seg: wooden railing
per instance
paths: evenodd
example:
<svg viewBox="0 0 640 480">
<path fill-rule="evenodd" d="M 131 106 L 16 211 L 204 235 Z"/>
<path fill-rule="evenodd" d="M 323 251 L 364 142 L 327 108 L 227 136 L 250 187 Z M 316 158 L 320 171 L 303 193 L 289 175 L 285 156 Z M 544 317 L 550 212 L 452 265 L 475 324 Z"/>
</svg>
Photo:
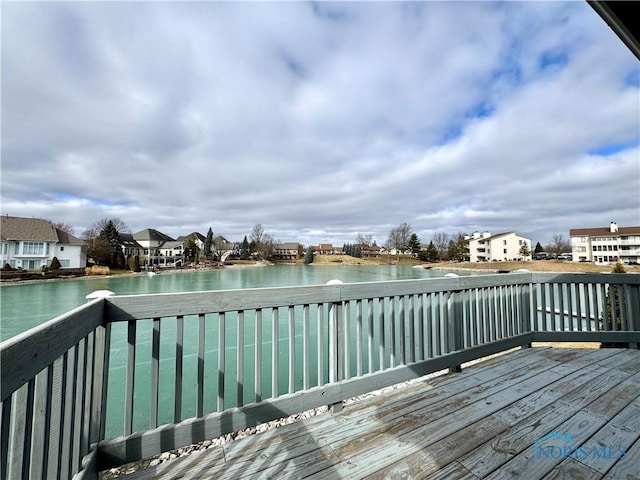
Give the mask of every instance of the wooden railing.
<svg viewBox="0 0 640 480">
<path fill-rule="evenodd" d="M 462 363 L 534 341 L 590 341 L 623 343 L 636 347 L 640 341 L 640 275 L 514 273 L 505 275 L 173 294 L 116 296 L 94 301 L 1 344 L 2 415 L 0 429 L 2 448 L 2 478 L 94 478 L 99 471 L 322 405 L 340 405 L 344 399 L 439 370 L 458 370 Z"/>
</svg>

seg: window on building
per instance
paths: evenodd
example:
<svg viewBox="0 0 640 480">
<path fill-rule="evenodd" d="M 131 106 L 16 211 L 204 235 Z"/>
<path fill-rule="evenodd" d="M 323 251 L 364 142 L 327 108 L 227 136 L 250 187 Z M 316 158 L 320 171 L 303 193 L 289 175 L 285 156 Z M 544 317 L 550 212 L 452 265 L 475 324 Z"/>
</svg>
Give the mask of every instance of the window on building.
<svg viewBox="0 0 640 480">
<path fill-rule="evenodd" d="M 64 268 L 69 268 L 70 266 L 70 260 L 68 259 L 61 259 L 60 262 L 61 267 Z"/>
<path fill-rule="evenodd" d="M 4 243 L 3 248 L 3 252 L 6 256 L 8 253 L 8 244 L 6 243 Z"/>
<path fill-rule="evenodd" d="M 44 251 L 44 242 L 23 242 L 23 255 L 42 255 Z"/>
<path fill-rule="evenodd" d="M 18 255 L 19 253 L 19 242 L 16 242 L 15 245 L 14 254 Z"/>
<path fill-rule="evenodd" d="M 64 246 L 61 246 L 60 249 L 61 252 L 64 251 Z"/>
<path fill-rule="evenodd" d="M 506 254 L 507 254 L 507 249 L 503 249 L 503 253 Z"/>
<path fill-rule="evenodd" d="M 507 245 L 507 240 L 505 240 L 507 239 L 503 240 L 503 245 Z"/>
</svg>

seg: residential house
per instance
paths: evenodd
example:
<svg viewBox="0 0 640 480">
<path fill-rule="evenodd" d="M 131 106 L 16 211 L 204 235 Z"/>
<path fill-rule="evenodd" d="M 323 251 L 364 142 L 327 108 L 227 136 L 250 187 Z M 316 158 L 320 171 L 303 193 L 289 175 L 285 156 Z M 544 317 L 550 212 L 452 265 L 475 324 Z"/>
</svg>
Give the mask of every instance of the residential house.
<svg viewBox="0 0 640 480">
<path fill-rule="evenodd" d="M 313 246 L 311 247 L 315 255 L 316 254 L 325 255 L 329 255 L 342 254 L 343 247 L 335 247 L 334 248 L 332 244 L 328 244 L 324 243 L 326 244 L 321 244 L 317 246 Z"/>
<path fill-rule="evenodd" d="M 63 268 L 84 268 L 87 263 L 87 244 L 80 239 L 62 230 L 55 228 L 48 220 L 7 216 L 0 217 L 0 261 L 3 266 L 8 263 L 11 267 L 30 270 L 39 269 L 50 265 L 53 257 L 57 258 Z"/>
<path fill-rule="evenodd" d="M 159 248 L 160 254 L 159 263 L 162 265 L 171 265 L 176 266 L 183 265 L 185 257 L 185 240 L 177 240 L 175 241 L 165 241 Z"/>
<path fill-rule="evenodd" d="M 468 258 L 470 262 L 508 261 L 531 260 L 531 254 L 524 256 L 520 253 L 525 244 L 528 252 L 531 253 L 531 240 L 525 237 L 519 235 L 514 232 L 506 232 L 493 235 L 489 232 L 476 232 L 471 236 L 465 236 L 465 240 L 468 241 Z"/>
<path fill-rule="evenodd" d="M 133 238 L 143 249 L 141 257 L 141 265 L 157 265 L 161 262 L 160 247 L 166 242 L 172 242 L 174 239 L 165 234 L 154 229 L 145 229 L 133 234 Z"/>
<path fill-rule="evenodd" d="M 193 232 L 185 236 L 180 236 L 175 240 L 182 242 L 184 247 L 188 241 L 192 240 L 201 253 L 204 251 L 204 244 L 207 238 L 198 232 Z"/>
<path fill-rule="evenodd" d="M 284 243 L 274 244 L 273 249 L 273 256 L 277 258 L 291 260 L 296 259 L 300 257 L 302 252 L 302 247 L 299 243 L 295 242 Z"/>
<path fill-rule="evenodd" d="M 126 258 L 130 256 L 136 256 L 140 257 L 144 249 L 133 237 L 132 233 L 120 233 L 119 235 L 122 243 L 122 247 L 123 253 Z"/>
<path fill-rule="evenodd" d="M 611 222 L 609 227 L 583 228 L 570 229 L 570 239 L 573 261 L 584 261 L 600 263 L 609 263 L 619 261 L 626 264 L 637 264 L 640 260 L 640 226 L 619 227 L 616 222 Z"/>
</svg>

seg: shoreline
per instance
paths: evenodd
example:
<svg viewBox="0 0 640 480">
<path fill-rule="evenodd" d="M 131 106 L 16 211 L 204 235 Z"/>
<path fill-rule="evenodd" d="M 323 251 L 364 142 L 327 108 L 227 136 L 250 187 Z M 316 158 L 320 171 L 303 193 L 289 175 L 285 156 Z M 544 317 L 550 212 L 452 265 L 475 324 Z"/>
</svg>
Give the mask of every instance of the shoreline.
<svg viewBox="0 0 640 480">
<path fill-rule="evenodd" d="M 447 262 L 431 263 L 403 263 L 398 263 L 385 260 L 367 259 L 363 262 L 356 259 L 352 262 L 336 261 L 316 262 L 306 265 L 301 262 L 280 262 L 260 261 L 253 263 L 195 267 L 180 269 L 169 269 L 154 273 L 158 275 L 189 273 L 214 270 L 256 268 L 260 268 L 269 266 L 288 265 L 311 266 L 321 267 L 326 266 L 357 267 L 378 266 L 405 266 L 414 268 L 469 272 L 480 272 L 500 274 L 511 273 L 519 269 L 528 270 L 534 272 L 557 273 L 611 273 L 612 265 L 604 265 L 589 263 L 542 261 L 514 262 L 470 263 Z M 5 286 L 23 285 L 52 282 L 61 282 L 77 280 L 85 280 L 105 278 L 114 278 L 126 276 L 140 276 L 149 274 L 145 271 L 102 275 L 87 275 L 40 279 L 18 280 L 0 280 L 0 287 Z M 635 265 L 625 265 L 626 273 L 633 274 L 640 274 L 640 267 Z"/>
</svg>

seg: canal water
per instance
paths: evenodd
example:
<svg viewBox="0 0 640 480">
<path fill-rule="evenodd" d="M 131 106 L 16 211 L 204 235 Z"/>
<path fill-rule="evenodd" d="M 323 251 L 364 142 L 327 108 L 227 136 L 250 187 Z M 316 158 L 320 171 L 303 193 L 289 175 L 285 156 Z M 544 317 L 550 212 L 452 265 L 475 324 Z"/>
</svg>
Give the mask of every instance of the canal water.
<svg viewBox="0 0 640 480">
<path fill-rule="evenodd" d="M 308 266 L 280 265 L 276 266 L 167 273 L 150 276 L 146 274 L 48 282 L 20 285 L 3 285 L 0 289 L 0 339 L 5 340 L 53 318 L 86 302 L 86 295 L 96 290 L 110 290 L 117 294 L 142 294 L 308 285 L 321 285 L 334 278 L 349 283 L 443 277 L 447 271 L 389 265 L 377 266 Z M 122 406 L 126 365 L 126 323 L 119 323 L 112 326 L 111 361 L 109 376 L 109 401 L 107 407 L 107 438 L 121 434 L 123 426 Z M 139 321 L 136 346 L 136 395 L 134 403 L 134 431 L 148 427 L 149 370 L 152 326 L 150 321 Z M 175 320 L 167 319 L 162 323 L 160 374 L 160 423 L 171 423 L 173 416 L 173 398 L 175 334 Z M 184 371 L 185 401 L 183 407 L 183 419 L 195 415 L 195 389 L 187 386 L 197 384 L 196 373 L 198 339 L 197 322 L 185 318 L 184 346 Z M 205 365 L 214 365 L 217 354 L 217 322 L 207 322 Z M 206 370 L 204 413 L 214 411 L 217 392 L 214 372 Z M 229 317 L 225 331 L 227 349 L 235 349 L 235 320 Z M 263 355 L 269 356 L 271 350 L 270 321 L 264 320 Z M 251 402 L 254 388 L 251 371 L 246 372 L 245 402 Z M 270 367 L 266 366 L 263 375 L 263 391 L 266 397 L 271 395 Z M 235 404 L 234 379 L 229 375 L 229 391 L 224 403 Z M 235 355 L 231 354 L 228 361 L 227 371 L 233 372 L 235 368 Z M 253 318 L 246 318 L 245 332 L 253 332 Z M 245 346 L 247 354 L 252 355 L 253 346 L 250 337 Z M 317 384 L 316 366 L 312 365 L 311 383 Z M 286 375 L 282 375 L 280 393 L 286 391 Z M 253 360 L 247 358 L 246 369 L 252 368 Z M 302 329 L 296 326 L 296 338 Z M 287 347 L 285 342 L 282 349 L 285 356 Z M 316 342 L 312 331 L 311 345 Z M 281 364 L 286 366 L 286 358 L 282 358 Z"/>
</svg>

